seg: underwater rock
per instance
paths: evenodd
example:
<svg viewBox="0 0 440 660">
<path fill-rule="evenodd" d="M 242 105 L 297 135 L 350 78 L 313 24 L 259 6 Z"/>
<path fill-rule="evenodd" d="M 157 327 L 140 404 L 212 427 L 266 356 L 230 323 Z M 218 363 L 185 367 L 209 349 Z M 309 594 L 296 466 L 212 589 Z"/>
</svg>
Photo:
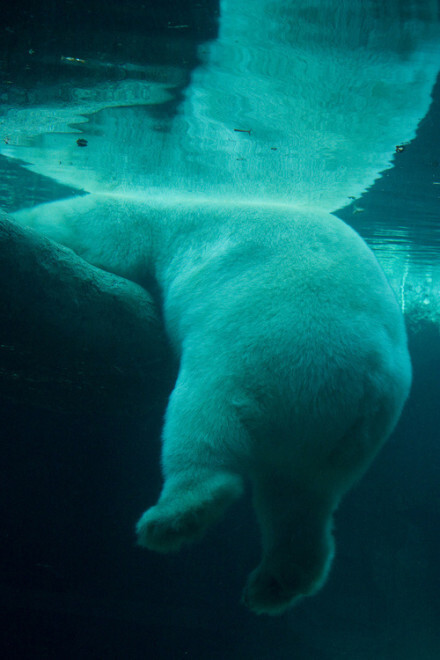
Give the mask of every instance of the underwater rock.
<svg viewBox="0 0 440 660">
<path fill-rule="evenodd" d="M 0 396 L 62 411 L 98 412 L 135 415 L 144 413 L 168 392 L 171 375 L 169 355 L 156 305 L 147 291 L 138 285 L 89 265 L 70 250 L 40 236 L 33 231 L 19 227 L 4 214 L 0 218 L 0 276 L 2 283 L 0 295 Z"/>
</svg>

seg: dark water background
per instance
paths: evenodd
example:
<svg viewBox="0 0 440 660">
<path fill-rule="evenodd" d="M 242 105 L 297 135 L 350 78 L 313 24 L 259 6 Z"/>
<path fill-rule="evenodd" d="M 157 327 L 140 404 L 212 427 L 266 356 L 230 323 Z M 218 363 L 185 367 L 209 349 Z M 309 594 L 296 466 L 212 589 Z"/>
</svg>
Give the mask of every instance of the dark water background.
<svg viewBox="0 0 440 660">
<path fill-rule="evenodd" d="M 245 577 L 258 561 L 259 543 L 248 500 L 236 505 L 201 543 L 174 556 L 158 556 L 135 547 L 134 525 L 140 513 L 156 499 L 160 485 L 159 464 L 161 413 L 147 419 L 119 419 L 48 412 L 0 401 L 1 440 L 0 477 L 0 654 L 6 658 L 121 658 L 255 660 L 437 660 L 440 656 L 440 524 L 440 491 L 439 404 L 440 340 L 438 328 L 427 325 L 410 336 L 415 379 L 411 396 L 395 434 L 357 488 L 346 498 L 336 517 L 337 554 L 329 581 L 322 592 L 281 618 L 254 617 L 238 603 Z M 108 60 L 178 63 L 183 77 L 165 111 L 172 113 L 197 61 L 197 45 L 216 35 L 216 0 L 107 3 L 102 14 L 103 2 L 34 2 L 22 0 L 1 8 L 3 93 L 9 102 L 26 103 L 26 97 L 41 79 L 54 85 L 72 75 L 50 58 L 62 48 L 66 53 L 105 54 Z M 422 124 L 417 139 L 396 160 L 396 165 L 364 196 L 362 217 L 348 207 L 339 214 L 368 238 L 370 225 L 379 219 L 391 222 L 412 202 L 414 217 L 434 217 L 438 210 L 429 184 L 440 163 L 440 90 L 437 86 L 434 107 Z M 9 210 L 26 204 L 26 194 L 39 202 L 62 197 L 70 192 L 1 158 L 3 189 L 2 206 Z M 25 50 L 34 49 L 40 59 L 28 70 Z M 193 26 L 178 37 L 171 24 Z M 103 72 L 87 72 L 91 85 Z M 147 33 L 149 50 L 142 46 Z"/>
</svg>

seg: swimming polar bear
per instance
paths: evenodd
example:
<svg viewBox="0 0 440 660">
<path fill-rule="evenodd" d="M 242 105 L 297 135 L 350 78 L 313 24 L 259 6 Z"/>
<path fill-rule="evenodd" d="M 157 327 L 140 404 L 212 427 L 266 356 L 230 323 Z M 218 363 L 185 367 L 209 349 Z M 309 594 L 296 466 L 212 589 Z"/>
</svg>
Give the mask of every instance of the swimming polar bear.
<svg viewBox="0 0 440 660">
<path fill-rule="evenodd" d="M 261 531 L 263 554 L 261 563 L 250 576 L 242 598 L 250 609 L 258 613 L 279 614 L 303 596 L 315 593 L 326 580 L 334 552 L 332 516 L 346 490 L 360 477 L 395 426 L 410 388 L 411 370 L 403 318 L 395 298 L 372 252 L 351 228 L 331 214 L 290 207 L 194 200 L 145 202 L 94 195 L 46 206 L 46 214 L 36 209 L 23 212 L 27 224 L 71 248 L 93 264 L 145 285 L 154 280 L 159 292 L 166 331 L 181 367 L 166 412 L 163 434 L 162 463 L 164 483 L 158 502 L 144 513 L 136 526 L 140 546 L 167 553 L 200 538 L 234 500 L 240 497 L 247 482 L 252 485 L 254 506 Z"/>
</svg>

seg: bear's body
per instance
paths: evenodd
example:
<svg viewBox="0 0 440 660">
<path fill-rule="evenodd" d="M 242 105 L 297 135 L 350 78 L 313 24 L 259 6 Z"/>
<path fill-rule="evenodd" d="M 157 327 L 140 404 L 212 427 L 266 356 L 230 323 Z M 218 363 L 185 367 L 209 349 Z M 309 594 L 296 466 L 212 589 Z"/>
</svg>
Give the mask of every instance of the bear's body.
<svg viewBox="0 0 440 660">
<path fill-rule="evenodd" d="M 262 536 L 263 556 L 260 566 L 251 574 L 243 598 L 254 612 L 279 613 L 302 596 L 315 592 L 325 580 L 333 556 L 332 515 L 342 496 L 366 468 L 397 422 L 410 385 L 411 371 L 403 319 L 393 294 L 371 251 L 354 231 L 331 214 L 277 206 L 259 208 L 251 204 L 222 204 L 212 201 L 126 201 L 106 196 L 91 196 L 54 205 L 54 214 L 25 211 L 20 220 L 71 247 L 91 263 L 144 284 L 154 278 L 159 290 L 167 333 L 181 366 L 168 406 L 163 433 L 163 470 L 165 482 L 158 503 L 144 513 L 137 526 L 139 544 L 166 553 L 200 537 L 207 528 L 242 491 L 245 482 L 250 481 Z"/>
</svg>

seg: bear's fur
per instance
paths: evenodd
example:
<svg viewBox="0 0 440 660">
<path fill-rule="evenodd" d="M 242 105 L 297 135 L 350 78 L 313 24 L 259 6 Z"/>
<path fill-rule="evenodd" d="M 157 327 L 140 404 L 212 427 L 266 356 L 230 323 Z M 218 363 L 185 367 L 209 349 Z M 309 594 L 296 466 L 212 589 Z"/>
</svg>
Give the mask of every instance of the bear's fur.
<svg viewBox="0 0 440 660">
<path fill-rule="evenodd" d="M 243 599 L 254 612 L 279 614 L 301 597 L 316 592 L 326 579 L 334 552 L 331 518 L 343 495 L 361 475 L 396 424 L 410 387 L 411 371 L 403 319 L 394 296 L 372 252 L 352 229 L 331 214 L 282 207 L 197 200 L 141 201 L 99 196 L 91 196 L 55 204 L 43 215 L 37 210 L 24 212 L 18 219 L 69 246 L 93 264 L 144 284 L 154 278 L 159 290 L 167 333 L 181 367 L 170 398 L 163 431 L 162 468 L 165 482 L 157 503 L 146 511 L 137 524 L 138 543 L 159 552 L 177 551 L 183 544 L 199 539 L 250 482 L 262 539 L 262 562 L 249 577 Z"/>
</svg>

